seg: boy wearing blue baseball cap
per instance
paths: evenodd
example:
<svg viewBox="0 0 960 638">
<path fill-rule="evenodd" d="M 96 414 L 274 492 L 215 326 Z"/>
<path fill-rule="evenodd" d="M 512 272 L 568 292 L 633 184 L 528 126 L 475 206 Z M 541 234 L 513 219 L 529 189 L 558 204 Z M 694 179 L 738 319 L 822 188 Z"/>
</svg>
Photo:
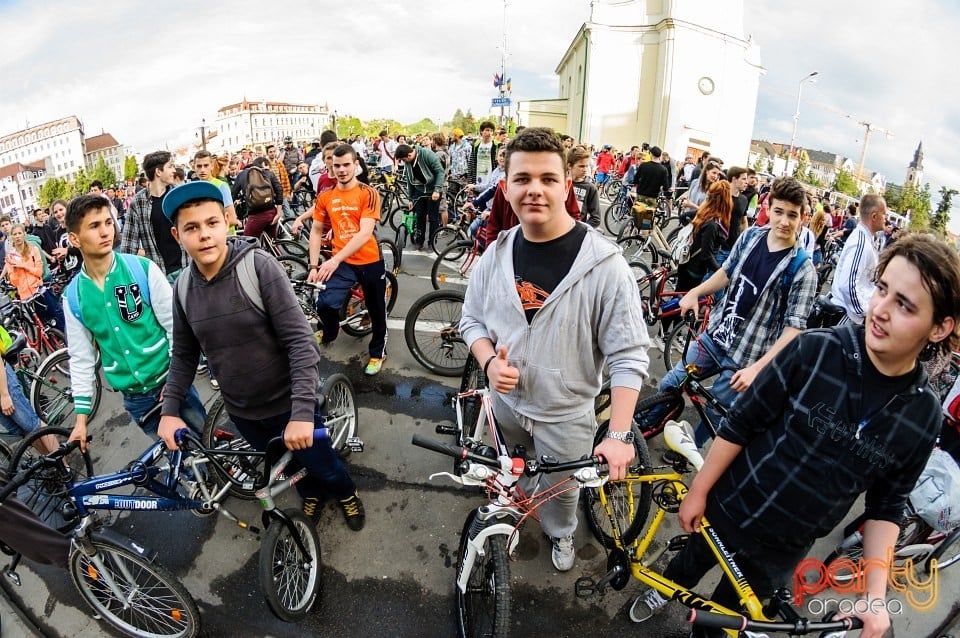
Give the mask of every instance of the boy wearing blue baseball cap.
<svg viewBox="0 0 960 638">
<path fill-rule="evenodd" d="M 358 532 L 365 523 L 365 513 L 354 483 L 328 439 L 313 441 L 314 428 L 324 426 L 317 400 L 320 354 L 318 344 L 281 265 L 250 237 L 228 237 L 223 203 L 216 185 L 201 181 L 184 184 L 170 191 L 163 202 L 163 212 L 172 222 L 174 236 L 193 260 L 175 282 L 173 356 L 166 388 L 159 433 L 170 449 L 178 448 L 173 434 L 185 425 L 179 415 L 202 350 L 218 380 L 227 412 L 240 433 L 255 448 L 263 450 L 270 439 L 281 435 L 299 463 L 308 470 L 308 477 L 297 484 L 305 514 L 315 521 L 324 495 L 335 497 L 350 529 Z"/>
<path fill-rule="evenodd" d="M 76 423 L 70 438 L 86 446 L 87 422 L 91 410 L 98 352 L 107 382 L 123 394 L 124 407 L 148 436 L 157 433 L 159 418 L 144 419 L 161 399 L 166 381 L 173 338 L 172 291 L 165 275 L 157 265 L 143 257 L 115 252 L 113 247 L 116 230 L 107 200 L 98 195 L 84 195 L 69 202 L 65 219 L 69 240 L 83 255 L 83 266 L 64 291 L 67 336 L 70 347 L 70 371 L 74 394 Z M 197 391 L 190 384 L 180 410 L 182 418 L 194 431 L 201 432 L 206 416 Z"/>
</svg>

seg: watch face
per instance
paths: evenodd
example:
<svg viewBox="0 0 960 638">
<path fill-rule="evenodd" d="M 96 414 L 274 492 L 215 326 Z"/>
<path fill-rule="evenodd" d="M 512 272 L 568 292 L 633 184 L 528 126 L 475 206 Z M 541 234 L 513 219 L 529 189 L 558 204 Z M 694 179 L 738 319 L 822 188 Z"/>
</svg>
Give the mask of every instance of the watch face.
<svg viewBox="0 0 960 638">
<path fill-rule="evenodd" d="M 714 83 L 712 79 L 708 77 L 701 77 L 698 83 L 699 90 L 705 95 L 710 95 L 714 90 Z"/>
</svg>

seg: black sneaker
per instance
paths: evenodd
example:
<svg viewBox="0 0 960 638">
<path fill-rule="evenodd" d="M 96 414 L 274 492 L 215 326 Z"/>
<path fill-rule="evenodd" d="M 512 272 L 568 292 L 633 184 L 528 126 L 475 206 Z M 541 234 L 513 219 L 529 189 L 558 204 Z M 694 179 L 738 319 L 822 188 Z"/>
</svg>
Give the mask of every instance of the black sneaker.
<svg viewBox="0 0 960 638">
<path fill-rule="evenodd" d="M 312 523 L 316 524 L 319 520 L 322 509 L 320 499 L 316 497 L 308 497 L 304 498 L 302 510 L 304 514 L 310 519 Z"/>
<path fill-rule="evenodd" d="M 337 500 L 342 511 L 346 522 L 349 528 L 353 531 L 359 531 L 364 527 L 365 521 L 365 510 L 359 495 L 355 492 L 354 494 L 344 499 Z"/>
</svg>

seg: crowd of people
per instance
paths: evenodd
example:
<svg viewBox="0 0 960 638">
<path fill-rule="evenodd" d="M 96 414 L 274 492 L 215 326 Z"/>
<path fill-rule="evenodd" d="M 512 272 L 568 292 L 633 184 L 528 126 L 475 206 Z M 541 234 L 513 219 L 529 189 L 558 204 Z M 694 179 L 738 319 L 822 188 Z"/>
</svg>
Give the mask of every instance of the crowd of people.
<svg viewBox="0 0 960 638">
<path fill-rule="evenodd" d="M 862 493 L 866 493 L 865 558 L 883 559 L 896 538 L 904 503 L 941 430 L 941 408 L 917 359 L 948 355 L 960 345 L 960 257 L 943 242 L 926 235 L 901 236 L 888 221 L 882 197 L 868 195 L 842 215 L 789 176 L 761 184 L 755 171 L 692 155 L 675 165 L 659 147 L 643 144 L 618 157 L 607 144 L 597 152 L 542 127 L 518 130 L 513 138 L 487 121 L 472 142 L 459 130 L 407 138 L 384 131 L 374 140 L 340 139 L 330 130 L 303 149 L 291 139 L 222 158 L 201 150 L 182 171 L 165 150 L 144 156 L 142 181 L 131 194 L 97 185 L 90 193 L 37 212 L 29 228 L 0 217 L 6 273 L 20 296 L 36 294 L 48 269 L 73 275 L 62 299 L 43 297 L 52 320 L 66 327 L 77 419 L 72 437 L 85 446 L 97 358 L 134 422 L 176 450 L 175 431 L 201 428 L 205 415 L 193 382 L 198 365 L 209 366 L 233 422 L 255 448 L 280 433 L 312 478 L 297 485 L 307 513 L 316 517 L 323 495 L 334 495 L 351 530 L 362 529 L 366 514 L 350 474 L 327 443 L 313 441 L 312 430 L 322 424 L 316 393 L 321 348 L 338 337 L 340 309 L 352 285 L 362 285 L 373 327 L 365 374 L 378 375 L 387 357 L 384 263 L 373 233 L 380 218 L 380 194 L 368 184 L 373 173 L 403 172 L 417 219 L 414 246 L 419 248 L 448 217 L 445 188 L 470 188 L 487 247 L 467 286 L 460 330 L 494 390 L 493 414 L 509 440 L 564 461 L 595 453 L 607 463 L 612 481 L 622 477 L 633 460 L 634 409 L 648 372 L 650 339 L 633 275 L 616 244 L 601 232 L 598 185 L 615 178 L 646 200 L 679 189 L 684 220 L 691 224 L 690 256 L 678 269 L 681 311 L 697 313 L 704 296 L 717 299 L 706 328 L 682 361 L 659 382 L 661 392 L 679 386 L 688 362 L 718 373 L 712 392 L 728 412 L 680 511 L 681 525 L 691 533 L 705 511 L 759 595 L 770 596 L 817 539 L 832 530 Z M 256 239 L 291 211 L 296 192 L 308 191 L 316 202 L 297 222 L 311 218 L 308 281 L 325 284 L 318 298 L 321 333 L 312 332 L 278 262 L 256 247 Z M 575 490 L 547 502 L 540 509 L 540 525 L 552 541 L 552 563 L 561 572 L 573 568 L 577 497 Z M 831 241 L 842 243 L 830 296 L 847 312 L 842 325 L 829 330 L 805 330 L 819 288 L 817 269 Z M 685 586 L 695 585 L 711 562 L 705 546 L 694 534 L 665 573 Z M 596 446 L 594 405 L 604 365 L 610 373 L 612 404 L 608 436 Z M 636 598 L 630 617 L 643 621 L 667 602 L 653 590 Z M 867 638 L 880 638 L 890 619 L 883 612 L 862 614 Z M 869 597 L 885 597 L 886 579 L 867 575 Z M 713 599 L 734 609 L 740 603 L 721 585 Z M 247 293 L 248 268 L 254 271 L 260 299 Z M 328 232 L 333 246 L 330 259 L 319 258 Z M 143 419 L 160 402 L 162 416 L 151 423 Z M 695 441 L 706 445 L 708 434 L 698 427 Z M 0 384 L 3 414 L 9 404 Z"/>
</svg>

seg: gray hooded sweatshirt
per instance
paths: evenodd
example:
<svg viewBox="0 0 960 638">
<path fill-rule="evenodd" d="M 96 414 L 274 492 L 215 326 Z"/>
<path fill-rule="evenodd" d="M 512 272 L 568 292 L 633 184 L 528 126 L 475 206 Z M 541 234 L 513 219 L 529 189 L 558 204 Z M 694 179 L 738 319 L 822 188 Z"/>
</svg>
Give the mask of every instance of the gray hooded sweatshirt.
<svg viewBox="0 0 960 638">
<path fill-rule="evenodd" d="M 499 234 L 497 241 L 488 247 L 470 278 L 459 328 L 468 347 L 480 338 L 489 337 L 496 347 L 506 346 L 508 363 L 520 370 L 518 386 L 508 394 L 499 396 L 516 412 L 531 419 L 547 422 L 557 422 L 580 416 L 591 410 L 600 388 L 603 363 L 608 363 L 612 387 L 628 387 L 639 391 L 647 375 L 649 339 L 635 280 L 617 245 L 590 227 L 569 273 L 564 277 L 529 324 L 516 289 L 513 262 L 513 242 L 520 230 L 519 226 Z"/>
</svg>

